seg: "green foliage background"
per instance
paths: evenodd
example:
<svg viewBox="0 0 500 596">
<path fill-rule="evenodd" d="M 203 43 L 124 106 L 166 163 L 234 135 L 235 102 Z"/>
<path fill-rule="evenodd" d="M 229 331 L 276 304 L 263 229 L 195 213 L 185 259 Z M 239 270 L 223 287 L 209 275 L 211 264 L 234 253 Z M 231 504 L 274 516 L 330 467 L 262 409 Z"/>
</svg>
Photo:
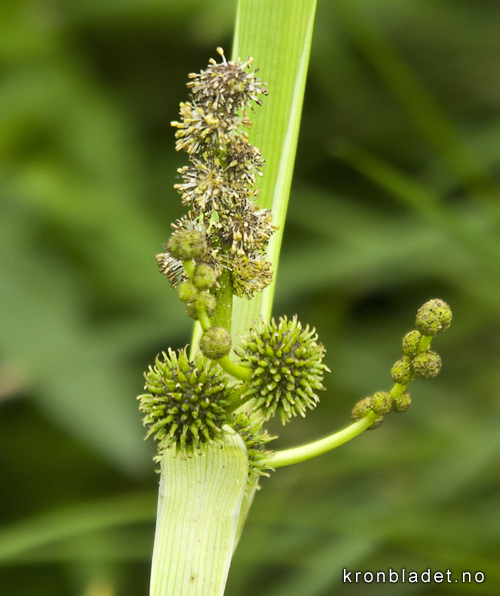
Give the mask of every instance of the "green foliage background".
<svg viewBox="0 0 500 596">
<path fill-rule="evenodd" d="M 441 0 L 319 0 L 293 189 L 276 294 L 275 314 L 294 314 L 317 328 L 328 350 L 327 363 L 333 371 L 320 407 L 303 421 L 294 421 L 281 432 L 280 446 L 296 445 L 346 425 L 354 401 L 391 385 L 389 369 L 400 353 L 399 340 L 412 326 L 417 307 L 430 297 L 444 298 L 455 311 L 454 327 L 434 343 L 445 365 L 437 381 L 413 383 L 414 406 L 406 416 L 391 415 L 382 427 L 315 461 L 276 471 L 257 496 L 231 570 L 227 594 L 271 596 L 499 594 L 500 413 L 500 207 L 498 185 L 500 169 L 500 4 L 491 1 Z M 221 44 L 229 54 L 236 6 L 233 1 L 161 0 L 3 0 L 0 11 L 0 593 L 12 596 L 137 596 L 146 594 L 153 536 L 157 479 L 151 461 L 153 446 L 145 444 L 135 397 L 142 389 L 142 371 L 166 346 L 181 347 L 190 340 L 191 324 L 176 297 L 157 270 L 154 257 L 169 234 L 169 223 L 184 211 L 172 186 L 184 156 L 175 154 L 171 122 L 186 94 L 187 73 L 200 70 Z M 486 579 L 481 585 L 441 584 L 343 585 L 341 571 L 401 569 L 484 572 Z"/>
</svg>

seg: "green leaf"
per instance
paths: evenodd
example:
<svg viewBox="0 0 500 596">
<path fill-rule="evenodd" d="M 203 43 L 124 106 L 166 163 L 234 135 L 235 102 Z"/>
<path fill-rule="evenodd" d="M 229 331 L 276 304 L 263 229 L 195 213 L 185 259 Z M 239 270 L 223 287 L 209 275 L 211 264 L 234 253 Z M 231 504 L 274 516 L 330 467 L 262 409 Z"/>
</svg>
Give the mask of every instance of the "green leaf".
<svg viewBox="0 0 500 596">
<path fill-rule="evenodd" d="M 261 152 L 266 162 L 264 174 L 260 184 L 259 206 L 272 209 L 274 224 L 280 227 L 273 237 L 269 247 L 269 256 L 273 266 L 274 276 L 272 284 L 250 302 L 235 298 L 234 305 L 232 334 L 245 333 L 254 319 L 261 315 L 269 317 L 271 313 L 279 259 L 297 144 L 316 5 L 316 0 L 298 0 L 291 3 L 287 0 L 239 0 L 233 54 L 233 58 L 253 57 L 261 79 L 268 84 L 269 95 L 265 98 L 263 107 L 256 110 L 249 139 Z"/>
</svg>

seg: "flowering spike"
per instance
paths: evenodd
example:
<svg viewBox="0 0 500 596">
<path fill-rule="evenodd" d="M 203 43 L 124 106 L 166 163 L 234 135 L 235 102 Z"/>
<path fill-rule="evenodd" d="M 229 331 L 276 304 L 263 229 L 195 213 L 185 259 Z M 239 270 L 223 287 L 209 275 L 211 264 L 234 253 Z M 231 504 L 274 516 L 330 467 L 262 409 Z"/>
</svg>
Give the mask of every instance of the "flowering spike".
<svg viewBox="0 0 500 596">
<path fill-rule="evenodd" d="M 224 269 L 228 270 L 233 292 L 240 297 L 252 298 L 254 293 L 267 287 L 272 281 L 271 266 L 265 255 L 269 241 L 276 228 L 272 223 L 271 211 L 255 206 L 258 190 L 254 188 L 256 177 L 260 175 L 264 162 L 259 150 L 250 144 L 246 130 L 252 125 L 246 110 L 262 103 L 260 96 L 267 94 L 265 86 L 250 68 L 252 60 L 248 58 L 243 62 L 226 61 L 222 48 L 217 48 L 222 63 L 211 59 L 207 69 L 198 74 L 189 75 L 190 100 L 180 104 L 180 119 L 171 123 L 176 129 L 176 149 L 186 151 L 191 164 L 178 169 L 182 181 L 174 186 L 181 196 L 183 204 L 190 208 L 189 214 L 174 225 L 175 232 L 166 247 L 165 254 L 157 256 L 158 265 L 174 287 L 188 279 L 182 261 L 194 258 L 196 267 L 207 266 L 213 270 L 210 276 L 200 275 L 191 281 L 200 289 L 219 287 L 217 280 Z M 188 314 L 193 317 L 196 312 L 188 306 Z"/>
</svg>

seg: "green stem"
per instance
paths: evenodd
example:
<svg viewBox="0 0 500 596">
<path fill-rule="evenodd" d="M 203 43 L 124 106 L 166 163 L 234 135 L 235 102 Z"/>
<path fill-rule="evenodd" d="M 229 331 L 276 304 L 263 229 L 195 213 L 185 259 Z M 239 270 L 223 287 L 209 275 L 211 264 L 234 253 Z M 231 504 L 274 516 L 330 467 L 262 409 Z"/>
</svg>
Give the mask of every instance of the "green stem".
<svg viewBox="0 0 500 596">
<path fill-rule="evenodd" d="M 363 418 L 355 422 L 346 428 L 320 440 L 294 448 L 279 451 L 270 456 L 264 463 L 273 468 L 277 468 L 305 461 L 332 450 L 354 438 L 372 425 L 379 417 L 375 413 L 370 412 Z"/>
<path fill-rule="evenodd" d="M 429 349 L 431 342 L 433 338 L 432 336 L 423 336 L 420 340 L 418 351 L 420 353 Z"/>
<path fill-rule="evenodd" d="M 204 307 L 196 307 L 196 312 L 198 316 L 198 320 L 200 324 L 203 331 L 207 331 L 212 325 L 210 320 Z"/>
<path fill-rule="evenodd" d="M 390 394 L 392 398 L 396 398 L 403 394 L 407 388 L 408 384 L 404 385 L 406 384 L 395 383 L 395 384 L 391 390 L 390 389 Z"/>
<path fill-rule="evenodd" d="M 190 259 L 188 260 L 183 261 L 183 265 L 186 272 L 189 278 L 192 279 L 194 273 L 195 267 L 194 260 Z"/>
<path fill-rule="evenodd" d="M 252 377 L 252 373 L 251 369 L 247 367 L 237 363 L 233 361 L 227 356 L 218 360 L 217 361 L 224 370 L 229 374 L 236 379 L 243 381 L 249 381 Z"/>
<path fill-rule="evenodd" d="M 231 333 L 232 306 L 233 306 L 233 289 L 230 277 L 230 274 L 228 270 L 224 270 L 220 277 L 218 279 L 219 286 L 220 286 L 216 296 L 217 300 L 217 305 L 215 313 L 212 319 L 214 326 L 222 327 Z"/>
</svg>

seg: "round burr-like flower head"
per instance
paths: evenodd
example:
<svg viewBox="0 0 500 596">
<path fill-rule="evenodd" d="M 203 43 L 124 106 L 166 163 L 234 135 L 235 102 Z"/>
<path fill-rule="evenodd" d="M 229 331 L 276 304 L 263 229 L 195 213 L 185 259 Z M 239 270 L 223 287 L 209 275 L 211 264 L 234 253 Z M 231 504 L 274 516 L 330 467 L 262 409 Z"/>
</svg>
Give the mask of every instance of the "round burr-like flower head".
<svg viewBox="0 0 500 596">
<path fill-rule="evenodd" d="M 261 410 L 265 419 L 269 419 L 277 413 L 284 425 L 292 417 L 299 415 L 305 416 L 307 409 L 313 409 L 319 401 L 316 391 L 324 389 L 322 382 L 325 371 L 330 370 L 322 362 L 325 350 L 322 344 L 318 343 L 315 330 L 308 327 L 303 328 L 295 316 L 291 321 L 282 316 L 277 324 L 274 319 L 269 322 L 261 321 L 259 325 L 253 327 L 237 351 L 243 363 L 251 368 L 253 373 L 245 396 L 254 398 L 254 407 Z"/>
<path fill-rule="evenodd" d="M 140 403 L 139 410 L 144 413 L 143 424 L 148 427 L 147 437 L 153 435 L 158 442 L 160 455 L 167 448 L 174 446 L 189 449 L 199 448 L 203 443 L 212 442 L 220 436 L 222 427 L 227 421 L 226 409 L 228 405 L 229 392 L 227 378 L 216 364 L 199 355 L 191 363 L 188 359 L 184 348 L 177 353 L 169 349 L 168 354 L 164 352 L 156 358 L 155 365 L 150 367 L 145 376 L 146 380 L 145 387 L 148 393 L 139 396 Z"/>
</svg>

